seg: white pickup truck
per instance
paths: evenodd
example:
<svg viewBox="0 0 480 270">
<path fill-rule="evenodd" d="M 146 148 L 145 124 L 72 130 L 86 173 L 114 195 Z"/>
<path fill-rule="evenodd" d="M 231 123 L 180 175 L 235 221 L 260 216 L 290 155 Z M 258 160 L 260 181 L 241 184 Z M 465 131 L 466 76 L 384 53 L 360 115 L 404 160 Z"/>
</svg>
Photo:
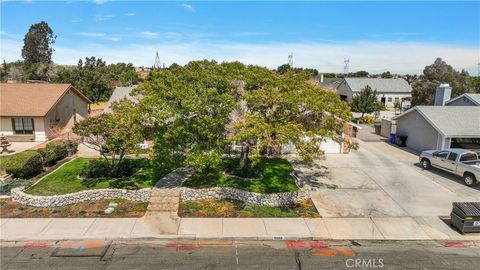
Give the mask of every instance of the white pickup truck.
<svg viewBox="0 0 480 270">
<path fill-rule="evenodd" d="M 469 150 L 457 148 L 450 148 L 452 149 L 438 150 L 433 150 L 423 151 L 419 158 L 422 168 L 429 170 L 432 166 L 440 169 L 463 177 L 465 185 L 474 186 L 480 182 L 480 161 L 477 153 Z"/>
</svg>

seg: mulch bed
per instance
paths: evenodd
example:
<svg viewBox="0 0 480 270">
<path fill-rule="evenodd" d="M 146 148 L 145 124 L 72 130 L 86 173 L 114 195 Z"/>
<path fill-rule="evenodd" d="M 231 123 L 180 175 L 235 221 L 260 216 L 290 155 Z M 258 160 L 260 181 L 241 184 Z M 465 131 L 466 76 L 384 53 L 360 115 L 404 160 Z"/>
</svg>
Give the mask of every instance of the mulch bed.
<svg viewBox="0 0 480 270">
<path fill-rule="evenodd" d="M 108 200 L 88 201 L 75 204 L 63 207 L 53 208 L 39 208 L 20 204 L 9 199 L 0 199 L 0 217 L 3 218 L 88 218 L 99 217 L 106 218 L 141 217 L 145 214 L 148 204 L 121 199 Z M 105 214 L 104 211 L 112 201 L 118 204 L 118 205 L 112 214 Z"/>
<path fill-rule="evenodd" d="M 223 217 L 227 218 L 240 217 L 301 217 L 318 218 L 320 216 L 313 203 L 309 198 L 308 200 L 304 200 L 290 207 L 273 207 L 252 205 L 237 201 L 223 200 L 204 200 L 181 202 L 179 206 L 178 215 L 181 217 Z"/>
</svg>

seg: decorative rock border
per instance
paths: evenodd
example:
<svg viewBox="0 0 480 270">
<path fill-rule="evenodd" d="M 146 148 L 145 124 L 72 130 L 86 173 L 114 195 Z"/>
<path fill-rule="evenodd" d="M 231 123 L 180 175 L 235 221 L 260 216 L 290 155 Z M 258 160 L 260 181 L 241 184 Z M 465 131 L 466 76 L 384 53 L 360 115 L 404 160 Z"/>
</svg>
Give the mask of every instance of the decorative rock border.
<svg viewBox="0 0 480 270">
<path fill-rule="evenodd" d="M 303 181 L 294 173 L 292 173 L 299 190 L 290 192 L 274 193 L 267 194 L 251 192 L 239 189 L 224 187 L 218 187 L 202 189 L 195 189 L 183 187 L 180 191 L 180 198 L 184 201 L 189 201 L 210 199 L 217 200 L 229 199 L 257 205 L 277 207 L 280 206 L 291 206 L 302 200 L 310 198 L 310 193 L 311 187 Z M 86 190 L 75 193 L 51 196 L 40 196 L 28 194 L 24 192 L 25 187 L 11 189 L 11 199 L 22 204 L 36 207 L 49 208 L 60 207 L 85 201 L 93 201 L 103 199 L 114 199 L 118 198 L 141 202 L 149 202 L 153 188 L 146 188 L 137 190 L 115 189 L 102 189 Z M 178 168 L 157 182 L 155 189 L 169 189 L 180 184 L 194 173 L 192 168 Z"/>
<path fill-rule="evenodd" d="M 184 201 L 206 200 L 210 199 L 215 200 L 221 200 L 226 199 L 245 202 L 257 205 L 277 207 L 280 206 L 291 206 L 302 200 L 308 199 L 310 194 L 308 187 L 300 188 L 299 190 L 291 192 L 275 193 L 267 194 L 251 192 L 239 189 L 224 187 L 215 187 L 213 188 L 199 189 L 183 188 L 180 194 L 180 198 Z"/>
<path fill-rule="evenodd" d="M 60 207 L 84 201 L 92 201 L 104 199 L 114 199 L 118 198 L 141 202 L 148 202 L 151 194 L 152 188 L 146 188 L 137 190 L 115 189 L 98 189 L 81 191 L 76 193 L 71 193 L 62 195 L 48 196 L 40 196 L 28 194 L 24 192 L 24 187 L 19 188 L 15 188 L 11 190 L 11 199 L 22 204 L 36 207 L 49 208 Z"/>
</svg>

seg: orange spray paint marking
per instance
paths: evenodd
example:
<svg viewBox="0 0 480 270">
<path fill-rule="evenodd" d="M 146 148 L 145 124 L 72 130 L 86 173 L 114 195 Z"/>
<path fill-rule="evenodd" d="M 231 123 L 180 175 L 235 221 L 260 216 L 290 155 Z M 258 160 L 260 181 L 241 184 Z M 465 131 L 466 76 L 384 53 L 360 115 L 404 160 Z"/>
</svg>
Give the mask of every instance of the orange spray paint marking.
<svg viewBox="0 0 480 270">
<path fill-rule="evenodd" d="M 346 257 L 350 257 L 355 256 L 355 254 L 352 250 L 343 248 L 314 248 L 311 250 L 311 254 L 314 256 L 331 257 L 333 257 L 339 254 L 340 255 L 342 255 Z"/>
</svg>

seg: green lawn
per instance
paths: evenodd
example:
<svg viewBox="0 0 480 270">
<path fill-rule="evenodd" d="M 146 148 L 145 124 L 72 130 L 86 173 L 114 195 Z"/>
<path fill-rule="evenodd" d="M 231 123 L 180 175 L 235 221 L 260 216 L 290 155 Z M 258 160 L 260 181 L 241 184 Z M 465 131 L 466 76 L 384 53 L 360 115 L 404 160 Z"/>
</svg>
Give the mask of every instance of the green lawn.
<svg viewBox="0 0 480 270">
<path fill-rule="evenodd" d="M 140 169 L 136 174 L 130 177 L 121 179 L 115 178 L 80 179 L 77 177 L 83 169 L 87 166 L 90 159 L 84 158 L 77 158 L 72 161 L 67 163 L 46 176 L 35 185 L 28 189 L 26 193 L 37 195 L 57 195 L 71 193 L 91 189 L 114 188 L 136 189 L 153 186 L 156 182 L 153 171 L 145 159 L 145 167 Z"/>
<path fill-rule="evenodd" d="M 258 169 L 263 177 L 259 180 L 246 180 L 235 177 L 222 174 L 212 174 L 206 175 L 195 174 L 190 178 L 184 182 L 184 186 L 192 188 L 227 187 L 229 187 L 241 189 L 259 193 L 273 193 L 293 191 L 297 190 L 298 188 L 291 173 L 293 169 L 291 165 L 287 160 L 279 158 L 262 158 L 259 165 Z M 231 164 L 231 161 L 224 162 Z"/>
</svg>

